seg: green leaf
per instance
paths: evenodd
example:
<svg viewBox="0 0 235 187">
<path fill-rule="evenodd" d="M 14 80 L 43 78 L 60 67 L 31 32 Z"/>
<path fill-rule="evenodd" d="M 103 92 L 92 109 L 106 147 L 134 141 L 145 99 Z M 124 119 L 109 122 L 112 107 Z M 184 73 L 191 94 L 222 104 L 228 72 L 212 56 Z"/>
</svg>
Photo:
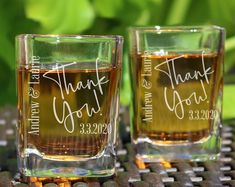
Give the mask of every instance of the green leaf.
<svg viewBox="0 0 235 187">
<path fill-rule="evenodd" d="M 183 21 L 182 25 L 196 25 L 213 24 L 210 21 L 210 14 L 209 9 L 208 0 L 195 0 L 197 1 L 191 0 L 191 2 L 192 3 L 188 4 L 188 9 L 187 14 L 184 15 L 184 23 Z"/>
<path fill-rule="evenodd" d="M 3 62 L 1 58 L 0 59 L 0 85 L 1 89 L 0 94 L 0 106 L 4 105 L 5 104 L 15 104 L 16 102 L 16 85 L 15 70 L 10 69 L 10 67 L 5 63 L 1 63 Z"/>
<path fill-rule="evenodd" d="M 42 27 L 42 32 L 47 33 L 79 33 L 84 31 L 89 28 L 92 24 L 95 16 L 93 8 L 88 0 L 66 0 L 68 1 L 61 0 L 54 1 L 42 0 L 38 1 L 32 0 L 26 0 L 26 14 L 28 18 L 32 19 L 41 23 Z"/>
<path fill-rule="evenodd" d="M 149 17 L 149 15 L 147 15 L 145 11 L 146 11 L 148 3 L 148 0 L 125 0 L 125 4 L 122 10 L 120 11 L 118 16 L 117 19 L 127 27 L 135 25 L 142 24 L 143 20 L 140 19 L 147 19 L 146 21 L 148 21 Z M 144 24 L 146 24 L 145 20 L 144 20 Z"/>
<path fill-rule="evenodd" d="M 234 68 L 235 62 L 235 36 L 228 38 L 225 43 L 225 49 L 226 49 L 225 53 L 226 51 L 225 56 L 225 73 L 229 72 L 232 69 L 230 68 Z"/>
<path fill-rule="evenodd" d="M 130 80 L 130 76 L 129 72 L 130 72 L 129 68 L 129 64 L 127 63 L 128 61 L 128 56 L 126 52 L 123 57 L 123 64 L 122 81 L 121 88 L 120 101 L 122 105 L 128 106 L 130 104 L 131 98 L 131 93 Z"/>
<path fill-rule="evenodd" d="M 143 10 L 140 14 L 139 18 L 136 20 L 135 25 L 146 25 L 150 19 L 150 15 L 151 16 L 149 11 L 145 9 L 146 10 Z"/>
<path fill-rule="evenodd" d="M 7 32 L 8 34 L 10 30 L 10 25 L 8 24 L 9 18 L 6 16 L 8 15 L 6 11 L 3 6 L 0 6 L 0 21 L 1 25 L 0 34 L 0 45 L 1 43 L 0 57 L 2 61 L 1 63 L 5 63 L 12 69 L 14 69 L 14 46 L 11 42 L 7 36 Z M 2 1 L 1 3 L 3 3 Z"/>
<path fill-rule="evenodd" d="M 174 0 L 170 8 L 166 22 L 166 25 L 171 25 L 182 24 L 186 17 L 188 10 L 189 12 L 189 7 L 191 3 L 191 0 Z"/>
<path fill-rule="evenodd" d="M 211 21 L 214 25 L 215 24 L 222 26 L 226 28 L 228 32 L 227 31 L 228 36 L 235 34 L 235 21 L 234 23 L 235 17 L 235 1 L 233 0 L 208 0 L 209 2 L 209 10 L 211 14 Z"/>
<path fill-rule="evenodd" d="M 16 68 L 15 67 L 15 60 L 14 55 L 15 57 L 14 50 L 14 46 L 6 36 L 7 35 L 0 30 L 0 36 L 1 34 L 0 41 L 1 46 L 0 55 L 1 59 L 2 57 L 3 62 L 4 62 L 12 69 Z"/>
<path fill-rule="evenodd" d="M 166 25 L 165 21 L 168 16 L 169 12 L 169 7 L 171 7 L 172 0 L 149 0 L 148 6 L 147 9 L 149 10 L 150 14 L 150 18 L 149 23 L 145 24 L 148 25 L 159 25 L 163 26 Z"/>
<path fill-rule="evenodd" d="M 231 85 L 225 85 L 224 88 L 223 105 L 223 119 L 228 119 L 235 118 L 235 99 L 234 95 L 235 91 L 235 84 Z"/>
<path fill-rule="evenodd" d="M 124 4 L 123 0 L 94 0 L 94 4 L 95 10 L 96 10 L 98 15 L 105 18 L 113 18 L 117 16 L 118 16 L 118 14 L 122 8 L 123 8 Z"/>
</svg>

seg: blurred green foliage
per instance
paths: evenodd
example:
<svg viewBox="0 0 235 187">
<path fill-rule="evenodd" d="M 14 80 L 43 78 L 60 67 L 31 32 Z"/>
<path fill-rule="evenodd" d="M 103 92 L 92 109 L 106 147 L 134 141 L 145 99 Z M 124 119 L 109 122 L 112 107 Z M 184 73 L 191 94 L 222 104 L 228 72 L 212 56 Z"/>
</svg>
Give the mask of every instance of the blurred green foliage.
<svg viewBox="0 0 235 187">
<path fill-rule="evenodd" d="M 124 63 L 123 61 L 124 70 L 121 97 L 122 104 L 127 104 L 130 100 L 129 96 L 130 90 L 128 82 L 127 63 L 128 59 L 127 54 L 127 27 L 135 25 L 159 25 L 163 26 L 168 25 L 202 25 L 209 24 L 218 25 L 226 28 L 227 32 L 225 64 L 225 83 L 235 83 L 235 78 L 234 74 L 235 70 L 235 0 L 65 0 L 39 0 L 0 0 L 0 42 L 1 46 L 0 55 L 0 84 L 1 88 L 0 95 L 0 106 L 7 103 L 16 104 L 15 87 L 15 66 L 14 37 L 18 34 L 25 33 L 84 34 L 116 34 L 123 35 L 126 39 L 124 47 Z M 227 92 L 232 89 L 230 84 L 229 89 L 225 89 L 225 93 L 224 118 L 235 117 L 235 109 L 231 110 L 227 104 L 235 106 L 235 101 L 233 94 Z"/>
</svg>

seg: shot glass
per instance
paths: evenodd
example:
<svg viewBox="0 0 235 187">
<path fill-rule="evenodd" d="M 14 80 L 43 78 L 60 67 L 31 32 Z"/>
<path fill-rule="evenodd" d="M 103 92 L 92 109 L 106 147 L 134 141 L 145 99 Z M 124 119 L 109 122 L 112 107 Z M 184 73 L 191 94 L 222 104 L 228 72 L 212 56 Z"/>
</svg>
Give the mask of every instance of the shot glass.
<svg viewBox="0 0 235 187">
<path fill-rule="evenodd" d="M 18 98 L 18 117 L 17 134 L 18 164 L 20 172 L 25 176 L 48 177 L 77 177 L 82 176 L 86 177 L 109 176 L 115 173 L 115 147 L 117 128 L 117 124 L 119 105 L 119 93 L 121 69 L 122 48 L 123 38 L 119 36 L 69 35 L 45 35 L 28 34 L 16 36 L 16 43 L 17 74 Z"/>
<path fill-rule="evenodd" d="M 132 93 L 131 116 L 131 130 L 132 140 L 137 149 L 137 157 L 147 162 L 159 162 L 163 160 L 171 161 L 184 160 L 201 161 L 211 159 L 217 159 L 220 154 L 221 143 L 222 105 L 223 81 L 223 65 L 225 30 L 217 26 L 192 26 L 164 27 L 157 26 L 153 27 L 133 27 L 129 29 L 130 47 L 130 66 Z"/>
</svg>

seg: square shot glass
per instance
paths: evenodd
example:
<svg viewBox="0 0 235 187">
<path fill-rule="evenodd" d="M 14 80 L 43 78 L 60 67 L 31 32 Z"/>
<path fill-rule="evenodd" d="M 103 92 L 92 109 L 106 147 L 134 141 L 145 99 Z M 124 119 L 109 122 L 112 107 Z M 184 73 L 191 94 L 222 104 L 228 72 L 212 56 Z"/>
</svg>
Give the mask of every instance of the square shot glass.
<svg viewBox="0 0 235 187">
<path fill-rule="evenodd" d="M 131 130 L 132 140 L 137 149 L 137 156 L 147 162 L 159 162 L 163 160 L 172 161 L 182 160 L 201 161 L 212 159 L 217 159 L 220 154 L 221 142 L 222 108 L 223 80 L 223 65 L 225 30 L 217 26 L 177 26 L 165 27 L 155 26 L 153 27 L 133 27 L 129 29 L 130 47 L 130 68 L 132 92 L 131 113 Z"/>
<path fill-rule="evenodd" d="M 18 113 L 17 136 L 18 163 L 20 172 L 25 176 L 46 177 L 100 177 L 113 175 L 115 171 L 115 148 L 118 118 L 119 102 L 119 95 L 123 38 L 117 35 L 109 36 L 87 35 L 48 35 L 26 34 L 16 37 L 17 80 L 18 92 Z"/>
</svg>

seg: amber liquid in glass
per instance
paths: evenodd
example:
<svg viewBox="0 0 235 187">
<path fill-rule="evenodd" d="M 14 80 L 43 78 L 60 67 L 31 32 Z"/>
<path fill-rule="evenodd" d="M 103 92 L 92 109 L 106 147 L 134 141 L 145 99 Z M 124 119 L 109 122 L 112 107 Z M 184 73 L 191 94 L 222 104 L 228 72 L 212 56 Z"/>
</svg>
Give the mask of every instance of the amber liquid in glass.
<svg viewBox="0 0 235 187">
<path fill-rule="evenodd" d="M 213 123 L 219 116 L 219 112 L 214 110 L 221 85 L 220 78 L 222 72 L 219 63 L 220 60 L 217 54 L 195 54 L 173 54 L 167 55 L 145 54 L 135 55 L 131 57 L 136 64 L 131 64 L 132 78 L 132 86 L 134 103 L 138 106 L 134 106 L 133 125 L 134 123 L 133 134 L 134 141 L 148 141 L 152 143 L 166 145 L 186 143 L 191 143 L 207 139 L 210 135 Z"/>
<path fill-rule="evenodd" d="M 20 127 L 20 145 L 26 149 L 34 150 L 45 157 L 55 159 L 73 159 L 74 156 L 84 158 L 96 156 L 102 152 L 107 144 L 109 136 L 113 130 L 110 124 L 110 104 L 112 101 L 112 92 L 117 88 L 117 68 L 107 67 L 95 69 L 94 64 L 88 62 L 80 65 L 77 69 L 68 68 L 69 66 L 60 67 L 53 70 L 46 70 L 43 66 L 38 69 L 34 67 L 20 67 L 18 70 L 18 80 Z"/>
</svg>

